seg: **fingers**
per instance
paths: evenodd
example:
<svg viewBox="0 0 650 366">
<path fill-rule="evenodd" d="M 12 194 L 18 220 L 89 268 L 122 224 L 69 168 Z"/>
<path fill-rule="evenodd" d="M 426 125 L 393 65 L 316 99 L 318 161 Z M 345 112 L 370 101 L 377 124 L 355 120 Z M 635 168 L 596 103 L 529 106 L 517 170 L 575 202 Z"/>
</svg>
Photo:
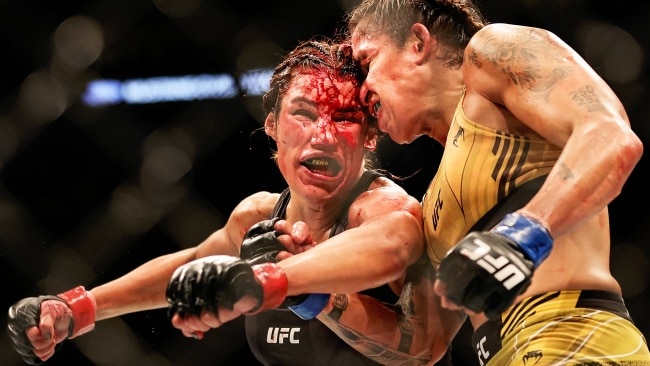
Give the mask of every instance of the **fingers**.
<svg viewBox="0 0 650 366">
<path fill-rule="evenodd" d="M 54 321 L 55 317 L 53 316 L 51 312 L 45 311 L 46 307 L 42 307 L 42 311 L 40 317 L 40 323 L 39 325 L 40 331 L 37 338 L 50 342 L 56 343 L 56 334 L 54 326 Z M 34 343 L 34 339 L 30 338 L 28 334 L 28 338 Z"/>
<path fill-rule="evenodd" d="M 56 340 L 52 335 L 51 326 L 49 330 L 44 331 L 38 327 L 34 326 L 26 329 L 25 333 L 32 346 L 32 350 L 34 354 L 39 358 L 44 361 L 50 358 L 55 352 Z M 44 335 L 49 334 L 49 337 Z"/>
<path fill-rule="evenodd" d="M 68 337 L 73 316 L 70 308 L 62 302 L 57 300 L 49 300 L 41 303 L 41 310 L 39 327 L 43 334 L 43 339 L 53 339 L 56 343 L 60 343 Z"/>
<path fill-rule="evenodd" d="M 248 295 L 243 297 L 238 301 L 235 304 L 232 311 L 224 309 L 219 312 L 220 318 L 225 321 L 229 321 L 241 315 L 242 314 L 250 312 L 254 307 L 258 305 L 258 300 L 252 296 Z"/>
<path fill-rule="evenodd" d="M 173 326 L 181 331 L 183 335 L 190 338 L 201 339 L 203 338 L 203 334 L 208 331 L 212 327 L 202 322 L 200 318 L 194 315 L 188 314 L 182 316 L 178 314 L 174 314 L 171 320 Z"/>
<path fill-rule="evenodd" d="M 285 252 L 280 252 L 276 257 L 279 261 L 287 258 L 294 254 L 298 254 L 310 249 L 316 244 L 306 223 L 299 221 L 292 225 L 287 220 L 280 220 L 276 222 L 274 228 L 282 234 L 277 239 L 288 250 Z"/>
<path fill-rule="evenodd" d="M 446 294 L 446 284 L 440 280 L 436 280 L 434 284 L 434 292 L 440 297 L 441 305 L 445 308 L 451 310 L 458 310 L 459 308 L 454 302 L 450 300 L 445 296 Z"/>
<path fill-rule="evenodd" d="M 177 313 L 173 315 L 171 320 L 174 327 L 180 330 L 187 337 L 198 339 L 202 339 L 205 332 L 213 328 L 217 328 L 227 322 L 232 320 L 253 309 L 257 304 L 257 300 L 251 296 L 246 296 L 237 302 L 231 310 L 224 308 L 220 308 L 217 314 L 209 311 L 203 311 L 200 317 L 192 314 L 186 314 L 182 316 Z"/>
<path fill-rule="evenodd" d="M 434 291 L 439 297 L 443 308 L 454 311 L 459 310 L 463 310 L 466 314 L 470 315 L 476 315 L 477 313 L 461 306 L 460 306 L 445 296 L 446 292 L 446 284 L 440 280 L 436 280 L 434 284 Z"/>
<path fill-rule="evenodd" d="M 283 234 L 289 235 L 295 244 L 302 245 L 313 245 L 313 239 L 310 231 L 306 223 L 299 221 L 291 225 L 288 221 L 284 220 L 279 220 L 274 227 L 275 229 Z"/>
</svg>

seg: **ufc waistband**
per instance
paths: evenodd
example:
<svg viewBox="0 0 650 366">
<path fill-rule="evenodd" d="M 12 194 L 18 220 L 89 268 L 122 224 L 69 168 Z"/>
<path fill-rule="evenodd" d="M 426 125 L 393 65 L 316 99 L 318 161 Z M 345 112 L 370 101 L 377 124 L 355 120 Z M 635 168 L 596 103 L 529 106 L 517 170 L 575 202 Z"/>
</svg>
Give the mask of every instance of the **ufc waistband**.
<svg viewBox="0 0 650 366">
<path fill-rule="evenodd" d="M 622 298 L 614 293 L 597 290 L 575 290 L 544 293 L 525 299 L 504 312 L 499 320 L 486 322 L 475 331 L 472 338 L 480 363 L 484 365 L 528 365 L 537 363 L 546 365 L 567 363 L 576 364 L 601 364 L 592 360 L 598 360 L 600 354 L 609 355 L 603 365 L 613 362 L 626 365 L 626 360 L 645 361 L 650 365 L 650 357 L 644 337 L 633 324 Z"/>
</svg>

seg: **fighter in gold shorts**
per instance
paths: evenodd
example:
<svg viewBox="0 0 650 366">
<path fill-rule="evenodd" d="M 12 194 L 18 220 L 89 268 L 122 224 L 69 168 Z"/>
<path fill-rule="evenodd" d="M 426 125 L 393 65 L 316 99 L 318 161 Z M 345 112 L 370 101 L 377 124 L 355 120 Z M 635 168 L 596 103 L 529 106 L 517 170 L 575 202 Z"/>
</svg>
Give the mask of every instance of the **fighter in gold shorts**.
<svg viewBox="0 0 650 366">
<path fill-rule="evenodd" d="M 515 305 L 507 309 L 485 309 L 492 321 L 481 312 L 470 317 L 475 329 L 473 344 L 482 365 L 649 365 L 650 357 L 645 338 L 632 322 L 621 296 L 620 289 L 609 273 L 604 257 L 609 246 L 608 235 L 593 236 L 587 235 L 583 238 L 570 236 L 574 250 L 562 250 L 557 244 L 546 260 L 539 265 L 526 291 L 518 297 Z M 561 150 L 543 140 L 509 134 L 475 124 L 463 114 L 461 99 L 453 121 L 440 167 L 423 200 L 429 258 L 437 265 L 448 253 L 459 254 L 459 249 L 449 250 L 469 232 L 490 230 L 506 215 L 519 209 L 538 191 L 558 158 Z M 478 237 L 479 244 L 469 243 L 463 249 L 478 266 L 459 265 L 451 270 L 449 286 L 470 276 L 479 297 L 492 295 L 484 289 L 495 285 L 484 278 L 490 270 L 498 272 L 509 266 L 498 261 L 511 260 L 510 266 L 518 264 L 517 258 L 484 246 Z M 573 269 L 575 255 L 593 256 L 592 268 Z M 509 276 L 502 276 L 504 285 L 517 279 L 515 272 L 509 272 Z M 487 269 L 486 273 L 478 273 L 480 268 Z M 592 281 L 589 275 L 599 277 Z"/>
<path fill-rule="evenodd" d="M 551 292 L 528 298 L 506 311 L 499 320 L 486 322 L 476 330 L 472 338 L 482 364 L 522 366 L 539 365 L 648 365 L 647 347 L 642 334 L 634 327 L 621 297 L 611 292 L 592 290 L 576 290 L 570 291 Z"/>
</svg>

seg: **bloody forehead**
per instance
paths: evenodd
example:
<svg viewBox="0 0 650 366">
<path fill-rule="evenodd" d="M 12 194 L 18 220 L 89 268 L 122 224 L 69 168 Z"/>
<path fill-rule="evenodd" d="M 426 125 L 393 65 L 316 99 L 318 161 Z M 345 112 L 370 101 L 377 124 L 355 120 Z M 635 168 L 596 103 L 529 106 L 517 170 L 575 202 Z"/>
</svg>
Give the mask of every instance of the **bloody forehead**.
<svg viewBox="0 0 650 366">
<path fill-rule="evenodd" d="M 300 71 L 301 75 L 307 76 L 302 85 L 309 90 L 314 102 L 320 105 L 335 109 L 346 108 L 359 105 L 358 101 L 359 83 L 355 78 L 348 76 L 341 75 L 330 69 L 316 68 L 312 68 Z M 349 85 L 352 87 L 340 88 L 343 85 Z"/>
</svg>

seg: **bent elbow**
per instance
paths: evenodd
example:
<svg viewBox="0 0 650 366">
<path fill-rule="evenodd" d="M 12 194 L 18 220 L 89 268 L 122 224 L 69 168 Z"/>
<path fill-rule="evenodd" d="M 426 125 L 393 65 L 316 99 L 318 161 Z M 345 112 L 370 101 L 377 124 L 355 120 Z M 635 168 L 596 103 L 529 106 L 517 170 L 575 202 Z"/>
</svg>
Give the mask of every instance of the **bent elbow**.
<svg viewBox="0 0 650 366">
<path fill-rule="evenodd" d="M 421 225 L 415 217 L 407 212 L 396 212 L 397 219 L 395 223 L 388 234 L 385 242 L 389 245 L 389 249 L 394 255 L 392 256 L 393 260 L 392 266 L 396 272 L 404 272 L 408 266 L 416 262 L 422 254 L 424 250 L 424 237 Z"/>
<path fill-rule="evenodd" d="M 638 136 L 633 133 L 626 146 L 626 155 L 628 156 L 629 160 L 633 162 L 633 168 L 641 158 L 643 154 L 644 147 L 642 142 Z"/>
<path fill-rule="evenodd" d="M 630 131 L 625 140 L 620 142 L 620 147 L 618 157 L 617 159 L 618 169 L 617 175 L 621 181 L 627 180 L 642 156 L 644 148 L 642 142 L 637 135 Z"/>
</svg>

